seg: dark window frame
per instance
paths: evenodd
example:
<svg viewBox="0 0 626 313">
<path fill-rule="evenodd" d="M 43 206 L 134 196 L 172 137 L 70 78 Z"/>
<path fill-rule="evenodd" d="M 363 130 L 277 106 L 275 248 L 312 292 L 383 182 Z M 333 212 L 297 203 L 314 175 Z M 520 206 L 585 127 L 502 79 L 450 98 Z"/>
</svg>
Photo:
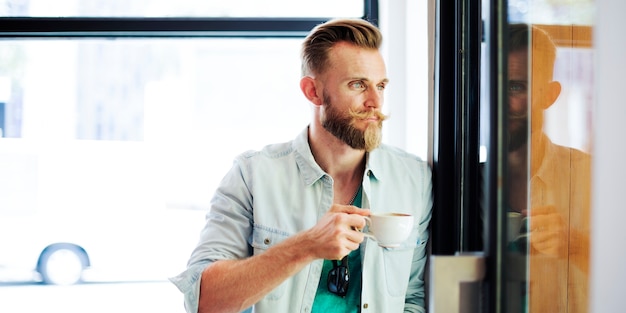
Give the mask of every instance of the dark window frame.
<svg viewBox="0 0 626 313">
<path fill-rule="evenodd" d="M 313 27 L 330 19 L 330 18 L 193 18 L 174 17 L 142 18 L 112 17 L 108 18 L 96 17 L 0 17 L 0 38 L 109 38 L 130 37 L 134 38 L 149 37 L 165 38 L 172 37 L 239 37 L 243 38 L 266 37 L 304 37 Z M 378 25 L 379 12 L 378 7 L 378 0 L 364 0 L 364 14 L 362 18 Z"/>
</svg>

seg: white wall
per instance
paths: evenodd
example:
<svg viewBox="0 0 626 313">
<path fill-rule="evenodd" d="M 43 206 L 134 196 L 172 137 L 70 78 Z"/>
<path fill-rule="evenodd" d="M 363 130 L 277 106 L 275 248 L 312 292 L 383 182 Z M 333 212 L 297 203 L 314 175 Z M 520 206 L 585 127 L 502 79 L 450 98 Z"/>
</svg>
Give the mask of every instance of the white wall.
<svg viewBox="0 0 626 313">
<path fill-rule="evenodd" d="M 626 183 L 626 163 L 624 159 L 626 152 L 623 137 L 625 130 L 623 125 L 626 117 L 626 101 L 624 101 L 624 73 L 626 73 L 626 40 L 623 34 L 624 25 L 623 21 L 626 10 L 626 2 L 622 0 L 597 0 L 596 27 L 594 33 L 594 43 L 596 54 L 596 81 L 595 128 L 593 154 L 593 184 L 591 246 L 591 307 L 589 312 L 624 312 L 624 285 L 626 281 L 626 233 L 624 227 L 626 220 Z"/>
<path fill-rule="evenodd" d="M 386 94 L 384 111 L 390 115 L 390 120 L 384 125 L 384 141 L 389 144 L 400 147 L 421 157 L 426 160 L 428 147 L 428 59 L 428 16 L 427 7 L 428 1 L 422 0 L 380 0 L 380 27 L 384 37 L 382 50 L 386 61 L 388 75 L 390 82 Z"/>
</svg>

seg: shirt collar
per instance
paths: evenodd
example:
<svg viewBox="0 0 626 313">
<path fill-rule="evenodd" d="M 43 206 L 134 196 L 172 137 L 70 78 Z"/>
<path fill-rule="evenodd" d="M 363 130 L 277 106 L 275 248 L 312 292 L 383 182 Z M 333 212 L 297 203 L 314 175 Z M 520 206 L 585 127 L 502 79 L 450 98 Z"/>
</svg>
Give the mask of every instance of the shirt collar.
<svg viewBox="0 0 626 313">
<path fill-rule="evenodd" d="M 382 180 L 384 175 L 384 171 L 382 169 L 383 165 L 381 155 L 383 150 L 385 146 L 381 144 L 381 146 L 366 154 L 366 162 L 365 175 L 378 180 Z"/>
<path fill-rule="evenodd" d="M 541 164 L 535 175 L 530 179 L 536 182 L 540 182 L 545 185 L 549 185 L 555 181 L 559 177 L 554 177 L 554 170 L 559 166 L 558 162 L 557 157 L 558 152 L 556 151 L 557 147 L 545 134 L 542 134 L 541 143 L 544 153 L 542 157 Z"/>
<path fill-rule="evenodd" d="M 318 180 L 325 176 L 326 174 L 316 162 L 311 151 L 308 140 L 308 126 L 293 140 L 293 148 L 296 152 L 295 157 L 296 162 L 304 181 L 305 185 L 311 185 Z"/>
<path fill-rule="evenodd" d="M 296 162 L 302 174 L 303 179 L 306 185 L 311 185 L 318 180 L 327 175 L 316 162 L 311 151 L 308 140 L 308 126 L 293 140 L 293 147 L 296 152 Z M 383 174 L 380 147 L 366 154 L 366 162 L 365 175 L 380 180 Z"/>
</svg>

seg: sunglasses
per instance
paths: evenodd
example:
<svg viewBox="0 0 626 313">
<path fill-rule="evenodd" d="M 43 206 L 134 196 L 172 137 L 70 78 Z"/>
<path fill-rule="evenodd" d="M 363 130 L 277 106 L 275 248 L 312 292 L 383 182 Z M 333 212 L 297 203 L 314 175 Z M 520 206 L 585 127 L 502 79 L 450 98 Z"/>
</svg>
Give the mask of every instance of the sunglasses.
<svg viewBox="0 0 626 313">
<path fill-rule="evenodd" d="M 327 284 L 328 291 L 339 296 L 343 297 L 347 294 L 347 290 L 349 285 L 349 279 L 348 256 L 346 255 L 341 261 L 333 260 L 333 268 L 329 271 L 328 275 Z"/>
</svg>

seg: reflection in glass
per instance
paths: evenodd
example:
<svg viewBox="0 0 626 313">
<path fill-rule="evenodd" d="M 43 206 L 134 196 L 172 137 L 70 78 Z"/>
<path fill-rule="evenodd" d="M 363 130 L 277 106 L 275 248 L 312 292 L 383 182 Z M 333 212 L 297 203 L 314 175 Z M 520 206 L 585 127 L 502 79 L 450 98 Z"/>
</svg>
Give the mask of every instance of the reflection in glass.
<svg viewBox="0 0 626 313">
<path fill-rule="evenodd" d="M 573 1 L 569 0 L 508 0 L 508 18 L 510 23 L 525 23 L 540 24 L 563 25 L 592 25 L 594 16 L 594 0 L 577 0 Z"/>
<path fill-rule="evenodd" d="M 509 29 L 508 70 L 508 162 L 507 179 L 509 211 L 513 212 L 507 226 L 518 233 L 508 246 L 510 266 L 520 266 L 511 270 L 516 273 L 510 277 L 526 277 L 520 282 L 509 282 L 511 312 L 523 311 L 536 312 L 586 312 L 588 293 L 590 166 L 590 155 L 582 150 L 555 143 L 546 132 L 548 124 L 562 132 L 567 132 L 569 128 L 556 126 L 569 116 L 549 121 L 545 119 L 547 110 L 551 109 L 566 88 L 556 78 L 565 75 L 555 73 L 555 69 L 569 73 L 578 70 L 578 64 L 568 64 L 564 67 L 555 68 L 556 59 L 560 57 L 552 35 L 539 25 L 513 24 Z M 589 99 L 582 99 L 584 108 L 581 114 L 589 114 Z M 584 123 L 579 128 L 589 131 L 590 124 Z"/>
</svg>

